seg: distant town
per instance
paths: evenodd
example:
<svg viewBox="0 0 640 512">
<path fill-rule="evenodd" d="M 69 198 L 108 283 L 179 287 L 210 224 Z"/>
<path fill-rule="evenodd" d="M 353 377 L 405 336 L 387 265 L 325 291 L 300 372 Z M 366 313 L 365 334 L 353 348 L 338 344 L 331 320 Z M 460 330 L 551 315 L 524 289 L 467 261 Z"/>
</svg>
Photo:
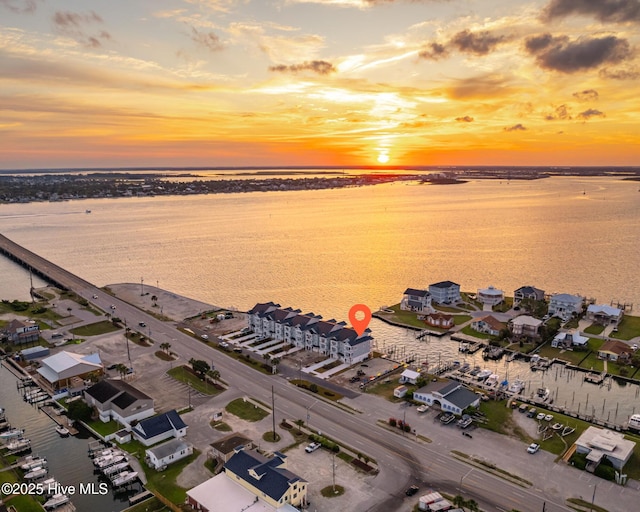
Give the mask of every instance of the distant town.
<svg viewBox="0 0 640 512">
<path fill-rule="evenodd" d="M 243 168 L 220 170 L 220 178 L 208 179 L 197 171 L 215 171 L 219 169 L 101 169 L 0 171 L 0 203 L 20 203 L 60 201 L 94 198 L 147 197 L 157 196 L 304 190 L 313 190 L 373 185 L 398 181 L 416 180 L 426 183 L 446 185 L 463 183 L 470 179 L 530 180 L 558 176 L 611 176 L 631 180 L 640 180 L 640 168 L 634 167 L 566 167 L 532 168 L 526 167 L 471 167 L 439 168 L 419 167 L 415 168 L 378 168 L 374 169 L 342 168 L 333 170 L 308 168 L 263 169 Z M 233 176 L 244 176 L 234 180 Z"/>
</svg>

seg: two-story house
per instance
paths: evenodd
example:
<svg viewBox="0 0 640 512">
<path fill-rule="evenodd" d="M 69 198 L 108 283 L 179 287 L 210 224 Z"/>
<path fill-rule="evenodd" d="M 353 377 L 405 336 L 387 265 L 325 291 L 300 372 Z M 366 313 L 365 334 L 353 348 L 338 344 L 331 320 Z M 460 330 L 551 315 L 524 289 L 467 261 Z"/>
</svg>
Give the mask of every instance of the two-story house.
<svg viewBox="0 0 640 512">
<path fill-rule="evenodd" d="M 40 334 L 39 325 L 35 322 L 24 322 L 17 319 L 12 319 L 7 325 L 4 330 L 4 336 L 7 340 L 7 341 L 16 345 L 34 342 L 38 341 Z"/>
<path fill-rule="evenodd" d="M 84 390 L 84 398 L 86 402 L 97 409 L 101 421 L 108 422 L 112 419 L 126 426 L 155 414 L 153 399 L 131 385 L 121 380 L 105 379 Z"/>
<path fill-rule="evenodd" d="M 544 300 L 545 296 L 545 291 L 531 286 L 527 285 L 521 287 L 514 291 L 514 306 L 520 304 L 521 300 L 528 299 L 536 301 L 540 301 Z"/>
<path fill-rule="evenodd" d="M 431 305 L 431 295 L 429 291 L 410 288 L 407 288 L 404 292 L 404 294 L 399 307 L 403 310 L 421 312 L 428 312 L 432 310 Z"/>
<path fill-rule="evenodd" d="M 449 281 L 443 281 L 428 285 L 428 290 L 431 296 L 433 302 L 440 304 L 454 304 L 461 301 L 460 288 L 459 284 Z"/>
<path fill-rule="evenodd" d="M 528 315 L 521 315 L 510 320 L 509 324 L 513 335 L 517 337 L 528 338 L 534 340 L 540 339 L 540 335 L 539 331 L 543 321 Z"/>
<path fill-rule="evenodd" d="M 580 296 L 562 293 L 563 294 L 555 294 L 551 296 L 548 309 L 549 315 L 558 317 L 564 320 L 568 320 L 574 315 L 578 315 L 582 312 L 583 306 L 583 298 Z"/>
</svg>

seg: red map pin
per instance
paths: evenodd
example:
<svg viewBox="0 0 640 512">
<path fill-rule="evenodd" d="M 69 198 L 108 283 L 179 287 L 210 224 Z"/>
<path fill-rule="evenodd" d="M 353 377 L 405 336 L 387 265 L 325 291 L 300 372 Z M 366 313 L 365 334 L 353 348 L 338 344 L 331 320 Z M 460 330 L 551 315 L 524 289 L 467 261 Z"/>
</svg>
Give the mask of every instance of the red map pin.
<svg viewBox="0 0 640 512">
<path fill-rule="evenodd" d="M 370 322 L 372 315 L 371 311 L 369 307 L 363 304 L 356 304 L 350 308 L 349 315 L 349 319 L 354 329 L 359 336 L 361 336 L 367 328 Z"/>
</svg>

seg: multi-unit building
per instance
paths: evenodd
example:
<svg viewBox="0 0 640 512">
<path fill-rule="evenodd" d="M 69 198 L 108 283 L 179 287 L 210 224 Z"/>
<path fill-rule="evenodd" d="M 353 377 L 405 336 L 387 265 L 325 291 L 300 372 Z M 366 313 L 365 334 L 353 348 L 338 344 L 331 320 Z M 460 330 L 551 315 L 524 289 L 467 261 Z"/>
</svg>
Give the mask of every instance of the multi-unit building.
<svg viewBox="0 0 640 512">
<path fill-rule="evenodd" d="M 256 304 L 248 313 L 249 326 L 256 334 L 324 355 L 337 359 L 349 365 L 357 363 L 366 359 L 370 356 L 372 342 L 371 332 L 368 328 L 360 335 L 352 328 L 347 326 L 346 322 L 338 322 L 334 320 L 323 320 L 321 316 L 312 313 L 302 314 L 300 309 L 283 308 L 278 304 L 271 302 Z"/>
<path fill-rule="evenodd" d="M 441 304 L 447 304 L 456 303 L 461 300 L 460 289 L 460 285 L 450 281 L 443 281 L 429 285 L 428 290 L 431 295 L 432 301 Z"/>
</svg>

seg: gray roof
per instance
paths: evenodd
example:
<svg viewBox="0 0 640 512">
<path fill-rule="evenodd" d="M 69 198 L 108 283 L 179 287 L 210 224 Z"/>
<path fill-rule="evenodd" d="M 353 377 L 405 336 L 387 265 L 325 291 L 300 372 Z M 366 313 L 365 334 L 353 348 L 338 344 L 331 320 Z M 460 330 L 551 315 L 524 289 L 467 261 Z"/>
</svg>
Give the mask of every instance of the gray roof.
<svg viewBox="0 0 640 512">
<path fill-rule="evenodd" d="M 431 294 L 426 290 L 422 290 L 410 288 L 407 288 L 404 293 L 404 295 L 409 295 L 421 297 L 425 297 Z"/>
<path fill-rule="evenodd" d="M 429 285 L 429 287 L 440 288 L 449 288 L 453 286 L 459 286 L 458 284 L 447 280 L 448 281 L 443 281 Z"/>
<path fill-rule="evenodd" d="M 154 454 L 157 459 L 162 459 L 166 457 L 179 451 L 187 449 L 189 446 L 187 443 L 180 439 L 172 439 L 160 445 L 145 450 Z"/>
<path fill-rule="evenodd" d="M 478 395 L 471 391 L 463 387 L 459 388 L 448 394 L 444 397 L 447 401 L 453 404 L 459 408 L 463 410 L 471 405 L 479 399 Z"/>
</svg>

